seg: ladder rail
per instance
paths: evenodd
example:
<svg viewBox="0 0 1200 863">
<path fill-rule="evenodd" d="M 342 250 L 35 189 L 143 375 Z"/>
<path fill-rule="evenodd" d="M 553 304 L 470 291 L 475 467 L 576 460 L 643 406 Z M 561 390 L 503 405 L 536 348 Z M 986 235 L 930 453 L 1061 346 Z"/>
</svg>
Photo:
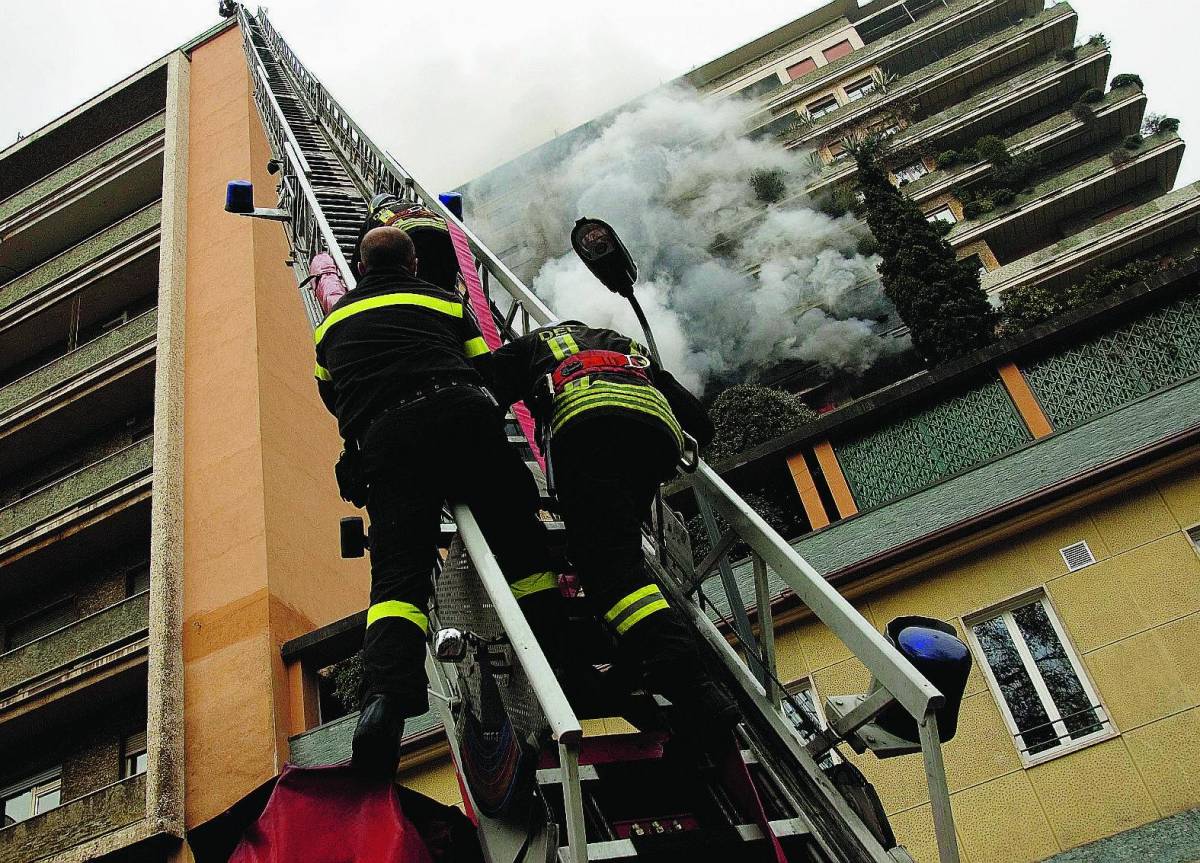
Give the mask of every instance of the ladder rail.
<svg viewBox="0 0 1200 863">
<path fill-rule="evenodd" d="M 941 863 L 952 863 L 959 858 L 937 734 L 935 712 L 944 702 L 944 696 L 922 675 L 776 531 L 702 459 L 694 473 L 684 477 L 696 495 L 723 516 L 740 539 L 787 584 L 825 626 L 856 656 L 920 727 L 930 793 L 938 798 L 936 831 Z M 387 151 L 378 148 L 291 50 L 261 8 L 253 21 L 307 108 L 349 168 L 360 188 L 390 192 L 406 200 L 416 201 L 463 228 L 484 280 L 497 282 L 518 307 L 523 331 L 557 320 L 552 310 L 533 294 L 499 258 L 434 195 L 430 195 Z M 281 192 L 295 218 L 291 230 L 305 241 L 306 247 L 330 252 L 349 287 L 354 280 L 299 161 L 287 151 L 302 155 L 276 99 L 268 98 L 270 88 L 264 71 L 254 76 L 256 99 L 276 148 L 286 158 Z M 552 673 L 547 681 L 536 662 L 537 672 L 526 666 L 540 706 L 559 718 L 556 733 L 573 742 L 577 721 Z M 732 672 L 760 691 L 753 702 L 765 723 L 776 731 L 789 731 L 778 701 L 769 698 L 747 664 L 733 653 Z M 495 563 L 482 534 L 462 537 L 474 565 Z M 252 20 L 239 8 L 248 54 L 257 71 L 263 65 L 249 34 Z M 699 629 L 711 641 L 712 622 L 698 609 L 688 609 Z M 525 621 L 517 612 L 518 621 L 503 620 L 510 637 Z M 745 603 L 733 585 L 726 586 L 730 603 Z M 762 615 L 764 625 L 773 627 L 772 616 Z M 546 661 L 536 643 L 532 652 Z M 506 605 L 503 590 L 496 608 Z M 862 823 L 851 817 L 858 833 Z M 576 819 L 568 818 L 569 829 Z"/>
</svg>

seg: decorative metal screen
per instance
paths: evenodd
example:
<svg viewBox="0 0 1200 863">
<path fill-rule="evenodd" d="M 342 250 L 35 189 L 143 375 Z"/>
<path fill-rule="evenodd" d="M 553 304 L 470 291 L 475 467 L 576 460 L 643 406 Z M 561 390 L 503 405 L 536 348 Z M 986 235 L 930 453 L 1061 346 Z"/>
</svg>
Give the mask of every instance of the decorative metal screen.
<svg viewBox="0 0 1200 863">
<path fill-rule="evenodd" d="M 945 400 L 877 429 L 835 444 L 836 453 L 861 510 L 888 502 L 975 466 L 1024 444 L 1033 439 L 1000 381 L 993 379 L 950 399 Z"/>
<path fill-rule="evenodd" d="M 1115 329 L 1030 363 L 1022 369 L 1048 418 L 1057 430 L 1068 428 L 1145 395 L 1200 373 L 1200 295 L 1192 294 L 1175 300 Z"/>
</svg>

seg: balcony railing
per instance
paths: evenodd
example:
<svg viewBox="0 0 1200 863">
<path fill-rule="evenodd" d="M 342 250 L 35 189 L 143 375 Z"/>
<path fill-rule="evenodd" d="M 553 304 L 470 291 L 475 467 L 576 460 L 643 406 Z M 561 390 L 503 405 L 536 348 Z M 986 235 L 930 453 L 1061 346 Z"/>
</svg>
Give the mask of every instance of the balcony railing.
<svg viewBox="0 0 1200 863">
<path fill-rule="evenodd" d="M 8 415 L 38 396 L 56 389 L 93 370 L 130 349 L 150 342 L 156 337 L 157 309 L 151 309 L 122 325 L 86 343 L 28 374 L 0 388 L 0 423 Z"/>
<path fill-rule="evenodd" d="M 0 510 L 0 542 L 5 541 L 49 519 L 151 471 L 152 464 L 153 436 L 149 436 L 125 448 L 85 467 L 44 488 L 25 496 Z"/>
<path fill-rule="evenodd" d="M 49 858 L 57 853 L 136 822 L 145 817 L 146 801 L 145 774 L 140 774 L 105 787 L 48 811 L 0 830 L 0 863 L 21 863 Z"/>
<path fill-rule="evenodd" d="M 157 230 L 161 220 L 161 202 L 157 201 L 96 233 L 67 250 L 7 282 L 0 285 L 0 311 L 46 288 L 96 259 L 143 234 Z"/>
<path fill-rule="evenodd" d="M 106 649 L 134 639 L 144 632 L 148 625 L 149 592 L 145 591 L 84 617 L 13 650 L 0 654 L 0 694 L 18 685 L 102 652 Z"/>
<path fill-rule="evenodd" d="M 44 177 L 0 203 L 0 225 L 32 205 L 52 196 L 68 185 L 84 177 L 125 153 L 163 133 L 165 126 L 165 113 L 159 113 L 118 135 L 78 158 L 48 176 Z"/>
</svg>

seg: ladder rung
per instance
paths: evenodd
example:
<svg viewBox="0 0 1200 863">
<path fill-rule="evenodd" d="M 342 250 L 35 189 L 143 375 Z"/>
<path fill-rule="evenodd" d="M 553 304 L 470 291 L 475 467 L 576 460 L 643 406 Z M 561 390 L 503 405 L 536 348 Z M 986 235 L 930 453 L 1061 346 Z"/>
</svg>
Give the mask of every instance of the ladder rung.
<svg viewBox="0 0 1200 863">
<path fill-rule="evenodd" d="M 637 847 L 632 839 L 621 839 L 601 842 L 588 843 L 587 856 L 589 861 L 635 859 L 639 856 Z M 808 835 L 810 831 L 805 821 L 798 818 L 770 821 L 770 828 L 777 838 Z M 738 836 L 745 842 L 763 841 L 763 833 L 757 824 L 742 824 L 734 826 Z M 707 830 L 698 830 L 667 834 L 676 837 L 684 837 L 690 832 L 696 833 L 697 842 L 704 841 Z M 560 861 L 569 861 L 569 849 L 561 846 L 558 857 Z M 703 859 L 704 855 L 698 849 L 696 859 Z M 654 853 L 649 848 L 647 853 Z"/>
</svg>

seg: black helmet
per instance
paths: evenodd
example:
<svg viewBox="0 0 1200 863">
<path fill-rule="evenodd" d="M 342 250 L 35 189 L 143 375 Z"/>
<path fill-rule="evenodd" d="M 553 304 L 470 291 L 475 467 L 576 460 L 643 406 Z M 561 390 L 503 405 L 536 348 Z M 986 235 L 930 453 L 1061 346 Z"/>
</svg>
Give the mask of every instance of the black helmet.
<svg viewBox="0 0 1200 863">
<path fill-rule="evenodd" d="M 394 194 L 389 192 L 379 192 L 372 197 L 369 207 L 369 215 L 373 216 L 377 212 L 385 206 L 390 205 L 395 206 L 404 204 L 402 200 Z"/>
</svg>

